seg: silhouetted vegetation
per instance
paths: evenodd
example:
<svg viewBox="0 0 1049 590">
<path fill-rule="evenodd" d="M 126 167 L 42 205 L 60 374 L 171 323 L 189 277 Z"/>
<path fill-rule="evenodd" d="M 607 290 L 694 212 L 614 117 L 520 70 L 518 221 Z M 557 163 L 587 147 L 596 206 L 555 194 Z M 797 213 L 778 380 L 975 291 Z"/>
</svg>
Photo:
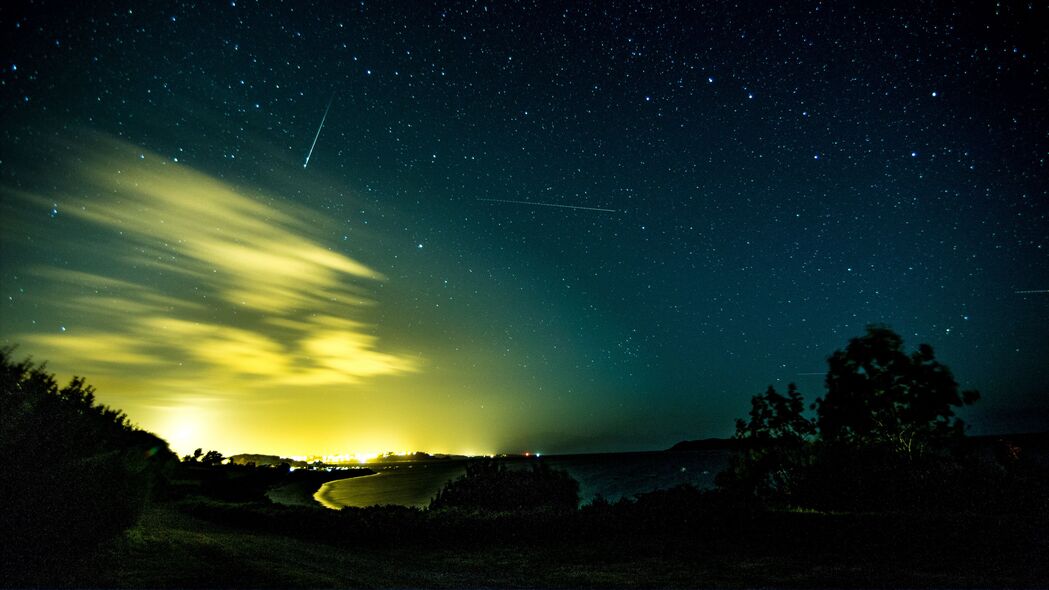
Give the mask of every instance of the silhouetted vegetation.
<svg viewBox="0 0 1049 590">
<path fill-rule="evenodd" d="M 579 485 L 567 472 L 551 468 L 542 462 L 534 462 L 529 469 L 509 469 L 504 462 L 492 460 L 469 462 L 463 476 L 446 484 L 430 502 L 430 510 L 453 508 L 471 510 L 486 510 L 494 512 L 552 510 L 564 511 L 575 510 L 579 502 Z"/>
<path fill-rule="evenodd" d="M 184 513 L 246 532 L 253 540 L 264 534 L 352 550 L 344 555 L 360 555 L 397 564 L 381 584 L 490 586 L 503 575 L 510 576 L 500 585 L 523 586 L 542 584 L 564 587 L 753 585 L 798 586 L 1030 586 L 1049 574 L 1043 555 L 1049 550 L 1044 513 L 1019 514 L 826 512 L 770 509 L 746 502 L 722 491 L 701 491 L 686 485 L 610 502 L 598 500 L 571 511 L 424 510 L 391 505 L 330 511 L 253 503 L 237 504 L 200 500 L 182 502 Z M 440 558 L 441 570 L 427 570 L 424 564 Z M 464 572 L 456 568 L 463 562 L 470 564 Z"/>
<path fill-rule="evenodd" d="M 969 440 L 953 410 L 976 399 L 975 393 L 960 393 L 950 373 L 925 345 L 909 356 L 902 352 L 902 340 L 886 328 L 874 327 L 830 358 L 827 393 L 807 412 L 801 392 L 792 384 L 783 395 L 772 387 L 752 399 L 749 417 L 738 421 L 731 441 L 700 441 L 674 446 L 680 450 L 734 449 L 736 454 L 712 491 L 683 486 L 610 501 L 598 497 L 579 508 L 579 484 L 568 474 L 538 461 L 486 460 L 469 462 L 464 475 L 446 484 L 425 509 L 391 506 L 329 510 L 313 506 L 286 506 L 270 502 L 266 491 L 288 484 L 312 491 L 326 481 L 374 473 L 364 468 L 347 471 L 295 468 L 278 457 L 247 455 L 226 459 L 220 452 L 198 449 L 178 463 L 162 441 L 130 426 L 122 413 L 95 404 L 92 390 L 79 379 L 60 389 L 42 367 L 3 359 L 3 450 L 14 466 L 2 484 L 4 518 L 17 545 L 5 558 L 5 574 L 12 564 L 55 569 L 55 555 L 80 556 L 134 524 L 122 544 L 110 544 L 109 561 L 76 580 L 77 585 L 188 586 L 294 585 L 299 586 L 631 586 L 759 585 L 844 586 L 1032 585 L 1047 579 L 1049 544 L 1049 477 L 1045 462 L 1047 437 Z M 337 567 L 341 560 L 396 564 L 362 583 L 357 569 Z M 135 521 L 160 474 L 166 482 L 147 519 Z M 57 580 L 24 571 L 3 581 L 44 584 Z M 280 559 L 285 551 L 320 558 L 287 568 Z M 120 579 L 107 577 L 110 570 L 126 572 Z"/>
<path fill-rule="evenodd" d="M 885 326 L 871 325 L 864 336 L 852 339 L 844 350 L 835 351 L 828 360 L 825 396 L 816 400 L 815 407 L 820 440 L 829 444 L 858 448 L 884 448 L 891 453 L 909 458 L 920 457 L 923 453 L 940 449 L 964 435 L 964 423 L 954 415 L 953 408 L 971 404 L 979 399 L 978 391 L 970 390 L 961 392 L 949 369 L 936 360 L 931 346 L 923 343 L 910 356 L 904 352 L 902 338 Z"/>
<path fill-rule="evenodd" d="M 373 470 L 362 467 L 336 471 L 300 469 L 292 470 L 287 462 L 277 465 L 259 466 L 249 463 L 245 464 L 223 463 L 218 458 L 208 461 L 196 460 L 189 456 L 173 470 L 166 496 L 168 500 L 180 500 L 194 496 L 225 502 L 255 502 L 268 503 L 267 492 L 274 487 L 292 484 L 310 484 L 319 488 L 324 482 L 374 474 Z M 198 455 L 204 459 L 211 453 L 220 456 L 215 450 Z"/>
<path fill-rule="evenodd" d="M 959 511 L 1002 512 L 1049 508 L 1045 469 L 1015 468 L 991 459 L 965 440 L 963 422 L 954 415 L 954 409 L 975 402 L 979 396 L 974 390 L 961 392 L 949 369 L 935 359 L 932 347 L 922 344 L 912 355 L 904 353 L 902 338 L 884 326 L 870 326 L 864 336 L 852 339 L 844 350 L 835 351 L 828 360 L 827 393 L 814 404 L 815 418 L 806 418 L 803 398 L 792 383 L 784 397 L 770 387 L 764 395 L 753 397 L 749 421 L 737 420 L 736 438 L 742 446 L 726 472 L 719 474 L 718 483 L 723 490 L 773 506 L 794 506 L 837 511 Z"/>
<path fill-rule="evenodd" d="M 0 504 L 5 540 L 3 576 L 6 582 L 41 581 L 41 574 L 60 571 L 63 563 L 93 551 L 99 544 L 114 538 L 136 521 L 153 489 L 177 459 L 162 439 L 132 426 L 122 412 L 95 402 L 94 389 L 78 376 L 60 388 L 53 375 L 29 360 L 12 361 L 12 348 L 0 349 L 0 454 L 4 459 L 4 473 L 0 480 Z"/>
<path fill-rule="evenodd" d="M 742 452 L 735 454 L 728 470 L 718 476 L 719 484 L 733 492 L 767 501 L 776 497 L 792 494 L 797 486 L 799 470 L 810 463 L 810 440 L 815 432 L 815 425 L 803 416 L 804 404 L 801 395 L 793 383 L 788 386 L 787 397 L 780 394 L 770 385 L 764 395 L 753 397 L 749 420 L 737 420 L 735 439 L 739 441 Z"/>
</svg>

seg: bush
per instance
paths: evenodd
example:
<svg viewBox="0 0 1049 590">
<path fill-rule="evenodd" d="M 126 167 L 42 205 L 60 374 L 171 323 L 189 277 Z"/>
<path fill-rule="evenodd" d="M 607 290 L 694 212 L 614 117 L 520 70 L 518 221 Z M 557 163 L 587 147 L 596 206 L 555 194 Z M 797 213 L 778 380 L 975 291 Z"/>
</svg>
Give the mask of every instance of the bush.
<svg viewBox="0 0 1049 590">
<path fill-rule="evenodd" d="M 785 397 L 770 386 L 764 395 L 753 397 L 749 421 L 737 420 L 736 436 L 740 450 L 733 458 L 728 469 L 717 477 L 719 488 L 770 505 L 858 511 L 971 509 L 993 495 L 994 477 L 974 461 L 962 458 L 956 451 L 964 444 L 964 423 L 954 415 L 954 408 L 974 403 L 980 397 L 976 391 L 961 391 L 947 366 L 936 361 L 932 347 L 924 343 L 910 356 L 904 352 L 902 338 L 885 326 L 871 325 L 864 336 L 851 339 L 846 348 L 834 352 L 828 359 L 825 396 L 815 401 L 816 420 L 805 418 L 802 396 L 791 383 Z"/>
<path fill-rule="evenodd" d="M 749 420 L 737 420 L 735 438 L 740 443 L 726 470 L 718 474 L 716 481 L 719 487 L 747 498 L 768 502 L 776 502 L 790 496 L 798 484 L 797 479 L 799 471 L 810 459 L 811 439 L 815 433 L 814 424 L 803 415 L 804 409 L 803 397 L 792 382 L 786 396 L 781 395 L 770 385 L 764 395 L 753 397 Z"/>
<path fill-rule="evenodd" d="M 579 484 L 565 471 L 553 469 L 541 462 L 533 463 L 530 469 L 510 469 L 505 463 L 486 459 L 468 464 L 464 475 L 446 484 L 430 502 L 430 510 L 437 510 L 451 508 L 499 512 L 552 510 L 559 511 L 575 511 L 579 502 Z"/>
<path fill-rule="evenodd" d="M 0 522 L 4 523 L 5 548 L 2 572 L 5 582 L 47 583 L 64 565 L 91 553 L 102 543 L 113 538 L 136 521 L 154 485 L 175 458 L 162 439 L 131 427 L 123 413 L 94 402 L 94 390 L 79 377 L 60 389 L 52 375 L 30 361 L 12 362 L 10 348 L 0 350 L 0 453 L 6 463 L 0 483 Z"/>
<path fill-rule="evenodd" d="M 814 453 L 813 461 L 800 471 L 797 478 L 800 484 L 791 500 L 795 504 L 823 510 L 893 512 L 1015 514 L 1043 514 L 1049 511 L 1049 473 L 1043 468 L 1032 465 L 1007 469 L 981 455 L 978 448 L 956 448 L 933 453 L 927 452 L 920 457 L 907 457 L 888 446 L 860 449 L 821 445 Z"/>
</svg>

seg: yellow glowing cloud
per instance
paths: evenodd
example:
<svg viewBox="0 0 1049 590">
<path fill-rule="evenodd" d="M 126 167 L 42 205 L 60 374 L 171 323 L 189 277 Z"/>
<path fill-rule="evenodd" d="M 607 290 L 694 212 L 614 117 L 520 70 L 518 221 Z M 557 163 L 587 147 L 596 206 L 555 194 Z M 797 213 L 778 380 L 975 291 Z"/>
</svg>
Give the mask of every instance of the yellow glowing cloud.
<svg viewBox="0 0 1049 590">
<path fill-rule="evenodd" d="M 140 324 L 152 333 L 160 336 L 162 341 L 170 341 L 182 349 L 185 354 L 204 362 L 207 366 L 220 367 L 223 371 L 243 375 L 251 375 L 280 377 L 288 371 L 288 358 L 283 348 L 265 335 L 228 326 L 187 321 L 171 318 L 140 318 Z"/>
<path fill-rule="evenodd" d="M 25 342 L 56 353 L 55 358 L 66 359 L 74 359 L 82 364 L 81 372 L 90 368 L 97 368 L 101 365 L 143 366 L 152 365 L 161 366 L 163 361 L 143 350 L 142 343 L 130 336 L 93 331 L 79 334 L 35 334 L 22 337 Z"/>
<path fill-rule="evenodd" d="M 322 372 L 318 371 L 306 377 L 307 381 L 336 383 L 343 380 L 381 375 L 390 371 L 405 372 L 413 370 L 414 363 L 410 360 L 374 351 L 375 338 L 364 334 L 342 331 L 321 331 L 314 333 L 302 343 L 304 351 L 316 359 L 317 363 L 329 370 Z"/>
<path fill-rule="evenodd" d="M 31 270 L 30 274 L 63 286 L 63 290 L 72 295 L 52 301 L 56 307 L 67 310 L 81 316 L 101 316 L 107 320 L 112 320 L 111 316 L 115 310 L 122 316 L 151 314 L 194 313 L 206 311 L 206 307 L 194 301 L 167 295 L 135 283 L 75 270 L 42 267 Z"/>
<path fill-rule="evenodd" d="M 107 268 L 106 273 L 55 267 L 37 268 L 33 275 L 56 286 L 48 306 L 70 312 L 81 324 L 59 334 L 21 334 L 13 337 L 79 371 L 124 368 L 141 381 L 175 395 L 198 394 L 207 387 L 233 394 L 274 386 L 355 384 L 369 378 L 417 371 L 416 358 L 379 349 L 379 340 L 358 317 L 373 304 L 367 287 L 384 276 L 363 263 L 329 249 L 309 212 L 233 186 L 193 170 L 111 140 L 77 153 L 81 168 L 56 193 L 61 195 L 63 213 L 81 222 L 92 236 L 101 236 L 84 257 L 86 268 Z M 49 203 L 57 197 L 9 192 L 35 203 Z M 151 376 L 143 378 L 138 368 L 150 366 Z M 180 424 L 190 416 L 180 409 Z"/>
<path fill-rule="evenodd" d="M 83 174 L 90 188 L 105 196 L 101 200 L 65 208 L 71 214 L 123 233 L 124 238 L 141 246 L 148 255 L 135 255 L 133 262 L 183 274 L 194 280 L 208 281 L 226 301 L 268 313 L 298 309 L 333 295 L 356 292 L 345 278 L 382 279 L 381 275 L 358 261 L 330 251 L 310 237 L 311 225 L 293 214 L 261 202 L 264 196 L 249 197 L 214 179 L 151 155 L 140 158 L 115 160 L 96 156 L 86 161 Z"/>
</svg>

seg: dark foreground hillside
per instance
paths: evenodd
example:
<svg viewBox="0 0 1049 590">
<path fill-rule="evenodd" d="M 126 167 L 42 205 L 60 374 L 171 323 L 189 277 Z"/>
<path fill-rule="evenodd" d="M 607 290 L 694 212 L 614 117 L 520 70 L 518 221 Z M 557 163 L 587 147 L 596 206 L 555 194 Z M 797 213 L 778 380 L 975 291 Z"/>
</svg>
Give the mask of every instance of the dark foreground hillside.
<svg viewBox="0 0 1049 590">
<path fill-rule="evenodd" d="M 392 506 L 327 510 L 315 504 L 277 505 L 273 495 L 304 495 L 328 479 L 366 475 L 372 471 L 291 470 L 289 465 L 227 464 L 218 451 L 199 451 L 178 461 L 158 438 L 133 428 L 120 412 L 95 404 L 92 391 L 80 379 L 61 389 L 40 366 L 4 361 L 2 447 L 11 467 L 0 488 L 5 539 L 0 584 L 23 587 L 453 587 L 576 587 L 583 588 L 716 587 L 1045 587 L 1049 570 L 1049 476 L 1044 435 L 970 440 L 951 409 L 977 399 L 975 392 L 960 394 L 947 369 L 934 361 L 929 347 L 903 356 L 896 334 L 873 328 L 835 357 L 845 369 L 828 374 L 849 381 L 848 389 L 829 389 L 814 420 L 804 416 L 802 396 L 792 384 L 784 396 L 771 387 L 753 400 L 749 420 L 737 421 L 736 450 L 715 491 L 682 486 L 609 502 L 599 497 L 580 508 L 578 481 L 541 460 L 513 466 L 499 459 L 469 461 L 462 476 L 445 484 L 426 509 Z M 871 350 L 886 352 L 892 363 L 878 362 L 860 372 L 846 359 Z"/>
<path fill-rule="evenodd" d="M 710 495 L 686 488 L 650 494 L 633 501 L 589 506 L 575 512 L 487 513 L 455 510 L 429 511 L 392 507 L 334 511 L 319 509 L 197 500 L 154 505 L 121 541 L 49 585 L 133 587 L 799 587 L 1042 587 L 1049 576 L 1049 518 L 1006 514 L 830 514 L 794 511 L 767 511 L 730 506 Z"/>
</svg>

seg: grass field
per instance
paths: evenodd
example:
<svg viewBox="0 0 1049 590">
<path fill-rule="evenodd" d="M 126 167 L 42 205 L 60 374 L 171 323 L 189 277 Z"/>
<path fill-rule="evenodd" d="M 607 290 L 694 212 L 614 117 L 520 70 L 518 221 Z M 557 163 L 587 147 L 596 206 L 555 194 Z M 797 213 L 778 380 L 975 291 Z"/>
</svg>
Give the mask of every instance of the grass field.
<svg viewBox="0 0 1049 590">
<path fill-rule="evenodd" d="M 683 543 L 679 538 L 648 534 L 626 538 L 613 535 L 598 543 L 580 543 L 569 538 L 555 543 L 422 544 L 376 547 L 338 545 L 226 525 L 190 515 L 170 505 L 150 508 L 120 544 L 109 548 L 90 565 L 68 570 L 69 580 L 55 580 L 56 585 L 99 586 L 127 588 L 244 587 L 444 588 L 521 587 L 966 587 L 1038 587 L 1044 585 L 1046 545 L 1023 540 L 1000 557 L 979 558 L 979 545 L 972 555 L 935 551 L 909 558 L 889 552 L 865 553 L 864 547 L 828 546 L 823 553 L 810 540 L 793 547 L 779 545 L 776 538 L 755 539 L 752 547 L 745 549 L 736 542 L 720 543 L 712 539 Z M 809 522 L 824 515 L 802 514 L 787 516 Z"/>
</svg>

